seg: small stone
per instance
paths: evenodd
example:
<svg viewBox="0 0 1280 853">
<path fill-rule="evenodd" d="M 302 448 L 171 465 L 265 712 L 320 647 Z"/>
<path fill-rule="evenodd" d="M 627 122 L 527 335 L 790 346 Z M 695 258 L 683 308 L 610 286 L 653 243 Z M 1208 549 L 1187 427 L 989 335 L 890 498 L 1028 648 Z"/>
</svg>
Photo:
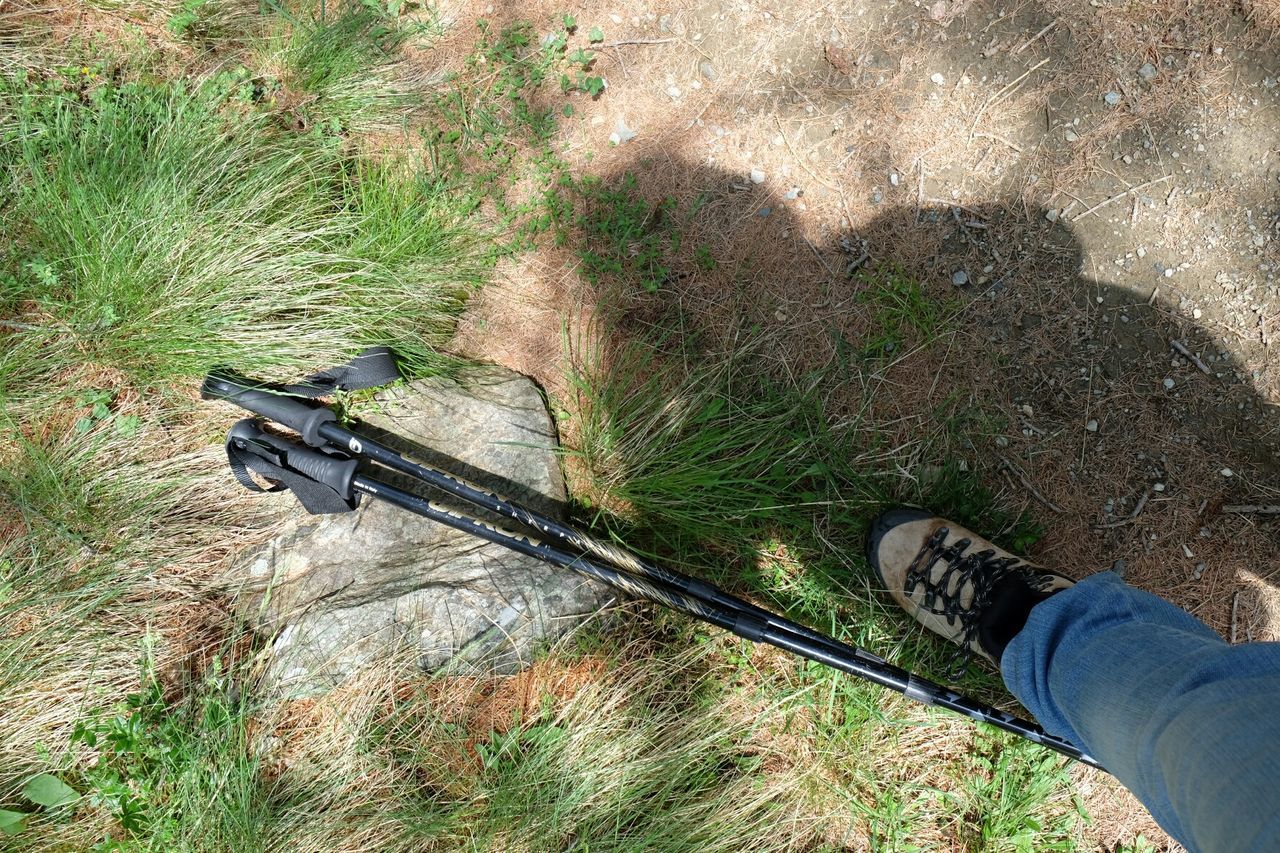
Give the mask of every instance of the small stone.
<svg viewBox="0 0 1280 853">
<path fill-rule="evenodd" d="M 699 70 L 702 76 L 709 81 L 714 81 L 716 78 L 716 72 L 711 62 L 703 60 L 699 66 Z"/>
<path fill-rule="evenodd" d="M 1201 562 L 1196 564 L 1193 573 L 1194 578 L 1198 580 L 1201 579 L 1204 573 L 1207 569 L 1207 564 Z"/>
<path fill-rule="evenodd" d="M 1107 92 L 1103 97 L 1104 102 L 1109 106 L 1115 106 L 1119 104 L 1121 100 L 1121 94 L 1114 92 Z"/>
<path fill-rule="evenodd" d="M 1019 408 L 1022 414 L 1028 417 L 1034 417 L 1034 411 L 1033 407 L 1029 404 L 1022 404 Z"/>
<path fill-rule="evenodd" d="M 892 186 L 897 187 L 900 185 L 900 175 L 896 172 L 891 172 L 889 176 L 889 181 Z"/>
<path fill-rule="evenodd" d="M 1008 446 L 1009 444 L 1008 438 L 1002 435 L 996 437 L 995 441 L 996 447 L 1004 448 Z"/>
<path fill-rule="evenodd" d="M 1099 428 L 1099 422 L 1095 419 L 1090 419 L 1086 425 L 1086 430 L 1092 432 L 1097 432 Z"/>
<path fill-rule="evenodd" d="M 618 25 L 623 24 L 623 19 L 621 16 L 614 14 L 610 14 L 609 18 L 613 24 Z"/>
<path fill-rule="evenodd" d="M 1065 140 L 1069 142 L 1075 142 L 1079 140 L 1079 136 L 1073 129 L 1069 128 L 1065 130 L 1064 136 Z"/>
<path fill-rule="evenodd" d="M 1143 247 L 1137 247 L 1136 254 L 1139 259 L 1144 259 L 1148 251 Z"/>
<path fill-rule="evenodd" d="M 624 118 L 619 118 L 616 124 L 615 130 L 610 137 L 610 142 L 616 145 L 622 144 L 627 142 L 636 137 L 636 132 L 627 126 Z"/>
<path fill-rule="evenodd" d="M 770 206 L 764 206 L 757 211 L 757 215 L 762 218 L 766 218 L 771 215 L 772 209 Z"/>
<path fill-rule="evenodd" d="M 1189 559 L 1194 557 L 1194 554 L 1188 546 L 1183 542 L 1182 547 L 1185 557 Z"/>
<path fill-rule="evenodd" d="M 1234 476 L 1234 473 L 1232 469 L 1225 467 L 1220 471 L 1221 476 L 1225 478 L 1230 478 Z"/>
<path fill-rule="evenodd" d="M 883 202 L 883 194 L 881 190 L 877 189 L 872 192 L 871 200 L 872 204 L 878 205 Z"/>
<path fill-rule="evenodd" d="M 766 175 L 764 171 L 753 167 L 750 172 L 750 179 L 753 184 L 761 184 L 766 180 Z"/>
<path fill-rule="evenodd" d="M 1194 308 L 1192 312 L 1193 319 L 1198 319 L 1202 318 L 1203 314 L 1202 310 L 1198 308 Z"/>
<path fill-rule="evenodd" d="M 1173 277 L 1174 273 L 1174 268 L 1166 268 L 1163 273 L 1164 277 L 1169 278 Z"/>
<path fill-rule="evenodd" d="M 679 99 L 682 94 L 681 90 L 675 86 L 671 86 L 666 89 L 666 93 L 673 99 Z"/>
<path fill-rule="evenodd" d="M 1162 482 L 1158 482 L 1152 485 L 1153 491 L 1160 493 L 1160 492 L 1164 492 L 1166 488 L 1166 484 Z"/>
<path fill-rule="evenodd" d="M 784 199 L 789 201 L 796 200 L 800 195 L 802 191 L 797 187 L 793 187 L 784 194 Z"/>
<path fill-rule="evenodd" d="M 1170 390 L 1174 387 L 1175 383 L 1173 379 L 1167 376 L 1163 381 L 1163 385 L 1166 390 Z"/>
<path fill-rule="evenodd" d="M 1144 63 L 1138 70 L 1139 77 L 1144 80 L 1149 81 L 1155 78 L 1159 72 L 1156 66 L 1151 63 Z"/>
<path fill-rule="evenodd" d="M 958 287 L 966 285 L 970 279 L 966 271 L 959 270 L 954 272 L 951 279 L 953 285 Z"/>
<path fill-rule="evenodd" d="M 775 312 L 775 319 L 779 322 L 784 322 L 788 319 L 787 314 L 782 310 L 780 309 Z"/>
<path fill-rule="evenodd" d="M 941 86 L 945 84 L 945 77 L 941 72 L 936 72 L 931 75 L 930 80 L 934 85 Z"/>
<path fill-rule="evenodd" d="M 1051 208 L 1046 212 L 1045 217 L 1049 222 L 1057 222 L 1059 218 L 1060 214 L 1059 210 L 1056 208 Z"/>
</svg>

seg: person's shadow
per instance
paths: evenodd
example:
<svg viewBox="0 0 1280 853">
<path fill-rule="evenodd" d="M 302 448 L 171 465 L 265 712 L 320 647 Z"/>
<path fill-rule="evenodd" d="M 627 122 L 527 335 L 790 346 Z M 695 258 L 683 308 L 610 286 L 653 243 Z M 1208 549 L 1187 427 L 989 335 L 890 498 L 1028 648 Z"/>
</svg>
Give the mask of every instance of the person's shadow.
<svg viewBox="0 0 1280 853">
<path fill-rule="evenodd" d="M 1070 226 L 1010 200 L 958 206 L 882 205 L 871 219 L 819 236 L 792 209 L 806 200 L 753 184 L 749 177 L 670 159 L 638 160 L 616 171 L 578 199 L 580 213 L 564 251 L 581 276 L 595 279 L 587 296 L 614 336 L 694 340 L 693 348 L 711 355 L 732 346 L 728 338 L 748 329 L 768 344 L 757 355 L 758 371 L 775 377 L 826 376 L 822 402 L 829 423 L 856 421 L 883 447 L 902 448 L 884 481 L 883 499 L 934 502 L 939 512 L 958 511 L 952 495 L 935 502 L 934 480 L 958 467 L 994 494 L 999 514 L 960 519 L 1007 545 L 1013 519 L 1032 517 L 1044 527 L 1028 556 L 1074 576 L 1115 567 L 1132 583 L 1160 594 L 1235 640 L 1268 638 L 1267 586 L 1277 584 L 1280 550 L 1271 485 L 1280 466 L 1280 410 L 1262 398 L 1223 339 L 1150 291 L 1134 292 L 1081 274 L 1083 251 Z M 592 223 L 607 221 L 627 204 L 640 225 L 625 244 Z M 596 263 L 611 253 L 621 260 L 613 268 Z"/>
</svg>

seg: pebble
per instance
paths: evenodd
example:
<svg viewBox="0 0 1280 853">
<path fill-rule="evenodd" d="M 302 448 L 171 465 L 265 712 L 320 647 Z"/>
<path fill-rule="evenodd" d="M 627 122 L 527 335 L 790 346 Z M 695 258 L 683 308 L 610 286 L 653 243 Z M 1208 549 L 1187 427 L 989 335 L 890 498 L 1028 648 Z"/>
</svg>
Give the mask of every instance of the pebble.
<svg viewBox="0 0 1280 853">
<path fill-rule="evenodd" d="M 769 206 L 764 206 L 758 210 L 757 215 L 762 218 L 767 218 L 771 213 L 773 209 Z"/>
<path fill-rule="evenodd" d="M 889 181 L 892 186 L 896 187 L 900 185 L 900 175 L 896 172 L 891 172 L 889 176 Z"/>
<path fill-rule="evenodd" d="M 930 79 L 933 84 L 940 86 L 944 85 L 946 81 L 944 76 L 941 72 L 936 72 L 931 75 Z"/>
<path fill-rule="evenodd" d="M 1192 315 L 1194 319 L 1200 319 L 1203 315 L 1202 309 L 1196 308 L 1192 310 Z"/>
<path fill-rule="evenodd" d="M 1166 484 L 1162 482 L 1156 482 L 1153 486 L 1153 491 L 1159 493 L 1164 492 L 1166 488 Z"/>
<path fill-rule="evenodd" d="M 1163 385 L 1166 390 L 1170 390 L 1174 387 L 1175 383 L 1172 378 L 1166 377 L 1163 381 Z"/>
<path fill-rule="evenodd" d="M 1004 448 L 1008 446 L 1009 442 L 1007 437 L 1002 435 L 995 438 L 995 444 L 999 447 Z"/>
<path fill-rule="evenodd" d="M 1119 104 L 1121 100 L 1121 94 L 1114 92 L 1107 92 L 1103 97 L 1104 102 L 1109 106 L 1115 106 Z"/>
<path fill-rule="evenodd" d="M 1049 222 L 1055 222 L 1059 219 L 1060 213 L 1057 208 L 1051 208 L 1046 212 L 1045 217 Z"/>
<path fill-rule="evenodd" d="M 1144 63 L 1138 70 L 1139 77 L 1147 81 L 1154 79 L 1158 73 L 1156 66 L 1151 63 Z"/>
<path fill-rule="evenodd" d="M 797 199 L 800 195 L 801 191 L 799 187 L 793 187 L 784 194 L 784 199 L 789 201 Z"/>
<path fill-rule="evenodd" d="M 716 72 L 711 62 L 705 60 L 699 64 L 699 70 L 701 75 L 709 81 L 714 81 L 716 78 Z"/>
<path fill-rule="evenodd" d="M 954 272 L 951 279 L 953 285 L 958 287 L 966 285 L 969 281 L 969 277 L 966 271 L 962 270 Z"/>
<path fill-rule="evenodd" d="M 1064 134 L 1064 138 L 1069 142 L 1075 142 L 1079 140 L 1078 134 L 1072 129 L 1068 128 Z"/>
<path fill-rule="evenodd" d="M 1225 478 L 1229 478 L 1235 475 L 1232 469 L 1224 467 L 1220 472 L 1221 476 Z"/>
<path fill-rule="evenodd" d="M 1099 422 L 1095 419 L 1090 419 L 1086 425 L 1086 430 L 1093 432 L 1097 432 L 1099 428 Z"/>
<path fill-rule="evenodd" d="M 753 184 L 762 184 L 766 178 L 765 172 L 759 169 L 753 168 L 750 172 L 750 179 Z"/>
<path fill-rule="evenodd" d="M 681 96 L 681 90 L 677 87 L 673 85 L 666 89 L 666 93 L 673 99 L 679 99 Z"/>
<path fill-rule="evenodd" d="M 1201 579 L 1204 573 L 1207 569 L 1207 564 L 1202 562 L 1196 564 L 1193 574 L 1194 578 L 1198 580 Z"/>
<path fill-rule="evenodd" d="M 610 142 L 616 145 L 622 144 L 636 137 L 636 132 L 627 126 L 625 119 L 619 118 L 616 124 L 615 130 L 610 136 Z"/>
<path fill-rule="evenodd" d="M 616 25 L 619 25 L 623 23 L 623 19 L 621 16 L 614 14 L 610 14 L 609 17 L 611 22 Z"/>
<path fill-rule="evenodd" d="M 883 193 L 878 189 L 873 191 L 871 198 L 872 204 L 878 205 L 883 202 Z"/>
</svg>

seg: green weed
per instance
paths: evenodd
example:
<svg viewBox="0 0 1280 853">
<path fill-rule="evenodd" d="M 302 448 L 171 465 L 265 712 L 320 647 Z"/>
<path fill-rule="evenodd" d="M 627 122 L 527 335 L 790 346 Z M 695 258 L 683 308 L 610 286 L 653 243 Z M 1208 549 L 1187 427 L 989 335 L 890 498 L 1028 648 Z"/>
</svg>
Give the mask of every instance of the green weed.
<svg viewBox="0 0 1280 853">
<path fill-rule="evenodd" d="M 923 293 L 919 282 L 910 278 L 898 270 L 879 268 L 872 271 L 860 272 L 857 277 L 864 287 L 859 293 L 858 301 L 869 306 L 876 330 L 862 343 L 862 352 L 866 358 L 876 358 L 900 352 L 905 344 L 927 341 L 936 330 L 946 313 L 947 306 Z"/>
</svg>

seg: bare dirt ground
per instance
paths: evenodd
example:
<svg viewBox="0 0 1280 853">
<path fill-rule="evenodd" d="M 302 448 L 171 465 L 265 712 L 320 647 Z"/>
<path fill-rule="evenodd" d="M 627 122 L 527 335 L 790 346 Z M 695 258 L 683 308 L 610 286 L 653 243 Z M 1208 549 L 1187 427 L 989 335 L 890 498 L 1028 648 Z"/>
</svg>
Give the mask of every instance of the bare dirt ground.
<svg viewBox="0 0 1280 853">
<path fill-rule="evenodd" d="M 632 297 L 626 314 L 640 324 L 674 316 L 711 336 L 744 315 L 774 335 L 779 369 L 796 372 L 828 363 L 874 328 L 854 271 L 890 263 L 922 281 L 929 295 L 953 307 L 931 347 L 905 350 L 872 376 L 875 420 L 904 442 L 939 429 L 938 412 L 968 408 L 1002 413 L 977 439 L 954 448 L 1012 508 L 1032 511 L 1048 529 L 1033 556 L 1068 573 L 1087 574 L 1123 560 L 1128 579 L 1189 609 L 1233 641 L 1280 639 L 1280 479 L 1280 368 L 1274 339 L 1280 335 L 1280 68 L 1274 4 L 1107 0 L 762 2 L 754 0 L 564 4 L 479 1 L 446 7 L 458 55 L 473 44 L 475 18 L 551 26 L 565 11 L 605 34 L 595 65 L 609 89 L 561 123 L 557 144 L 576 172 L 615 181 L 631 173 L 645 198 L 700 204 L 686 246 L 706 246 L 718 262 L 712 271 L 686 258 L 659 295 Z M 503 283 L 482 295 L 461 331 L 460 346 L 535 376 L 553 391 L 564 386 L 563 319 L 589 317 L 592 297 L 572 251 L 538 253 L 505 268 Z M 1101 848 L 1138 828 L 1170 845 L 1129 797 L 1104 781 L 1083 786 Z M 849 415 L 834 398 L 830 417 Z"/>
</svg>

